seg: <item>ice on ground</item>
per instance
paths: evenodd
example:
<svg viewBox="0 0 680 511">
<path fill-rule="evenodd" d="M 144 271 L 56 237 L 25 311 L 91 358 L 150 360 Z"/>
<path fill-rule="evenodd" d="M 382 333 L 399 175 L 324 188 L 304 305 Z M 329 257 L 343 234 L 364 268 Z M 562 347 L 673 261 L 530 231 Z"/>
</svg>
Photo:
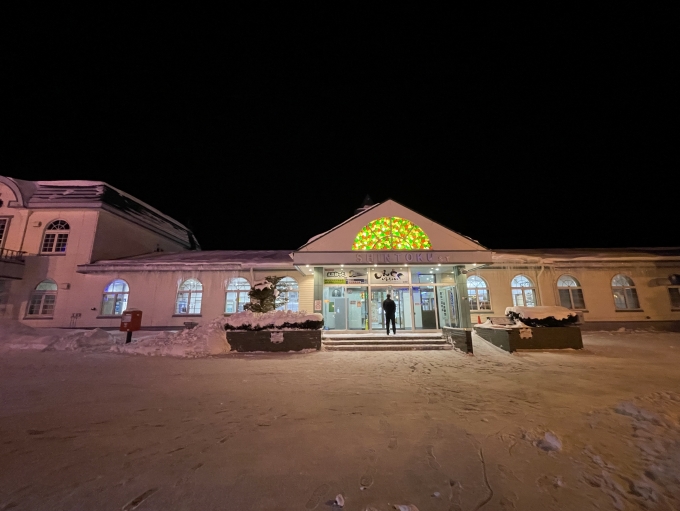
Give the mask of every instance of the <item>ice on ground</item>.
<svg viewBox="0 0 680 511">
<path fill-rule="evenodd" d="M 545 451 L 560 451 L 562 448 L 562 443 L 559 439 L 554 433 L 550 432 L 545 432 L 544 437 L 538 440 L 537 445 L 539 448 Z"/>
</svg>

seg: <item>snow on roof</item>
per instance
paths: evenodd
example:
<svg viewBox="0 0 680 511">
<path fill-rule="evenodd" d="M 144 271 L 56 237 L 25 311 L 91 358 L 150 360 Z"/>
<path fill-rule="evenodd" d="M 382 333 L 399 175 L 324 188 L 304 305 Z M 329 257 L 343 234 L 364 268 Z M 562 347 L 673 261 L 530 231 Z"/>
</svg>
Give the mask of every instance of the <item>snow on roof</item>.
<svg viewBox="0 0 680 511">
<path fill-rule="evenodd" d="M 198 245 L 193 235 L 189 229 L 181 223 L 142 201 L 102 181 L 80 180 L 26 181 L 11 178 L 19 187 L 23 196 L 24 206 L 32 208 L 102 208 L 119 215 L 174 239 L 182 243 L 188 248 L 194 248 Z"/>
<path fill-rule="evenodd" d="M 305 244 L 298 249 L 299 250 L 320 238 L 333 231 L 357 217 L 360 216 L 374 208 L 380 205 L 380 202 L 370 206 L 363 209 L 357 213 L 356 213 L 344 221 L 329 230 L 314 236 L 308 240 Z"/>
<path fill-rule="evenodd" d="M 91 264 L 78 266 L 78 271 L 84 273 L 118 270 L 136 271 L 153 270 L 165 270 L 169 271 L 187 269 L 218 270 L 232 270 L 241 268 L 294 269 L 291 251 L 274 250 L 230 251 L 216 250 L 210 251 L 159 252 L 113 260 L 101 260 Z"/>
<path fill-rule="evenodd" d="M 494 250 L 492 258 L 494 263 L 508 262 L 506 263 L 523 262 L 544 263 L 548 264 L 557 262 L 574 261 L 592 261 L 618 259 L 623 260 L 653 260 L 673 258 L 680 258 L 680 247 L 660 247 L 658 248 L 588 248 L 566 249 L 520 249 Z"/>
</svg>

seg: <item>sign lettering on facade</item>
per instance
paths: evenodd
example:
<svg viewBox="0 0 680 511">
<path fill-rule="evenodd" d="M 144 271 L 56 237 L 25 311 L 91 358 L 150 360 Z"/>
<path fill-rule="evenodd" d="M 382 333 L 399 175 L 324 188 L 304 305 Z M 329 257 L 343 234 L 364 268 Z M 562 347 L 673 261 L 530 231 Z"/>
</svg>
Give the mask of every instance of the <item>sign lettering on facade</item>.
<svg viewBox="0 0 680 511">
<path fill-rule="evenodd" d="M 375 270 L 370 272 L 370 282 L 373 284 L 390 284 L 409 283 L 409 274 L 408 269 L 404 270 L 392 269 L 373 269 Z"/>
</svg>

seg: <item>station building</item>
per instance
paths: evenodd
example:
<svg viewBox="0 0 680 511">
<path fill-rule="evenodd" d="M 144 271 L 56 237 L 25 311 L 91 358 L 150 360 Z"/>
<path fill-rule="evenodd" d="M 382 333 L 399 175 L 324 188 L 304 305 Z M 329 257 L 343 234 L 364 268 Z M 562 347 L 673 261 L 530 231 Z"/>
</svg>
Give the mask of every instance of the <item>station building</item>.
<svg viewBox="0 0 680 511">
<path fill-rule="evenodd" d="M 556 249 L 495 250 L 447 228 L 394 201 L 365 206 L 345 222 L 315 237 L 298 249 L 262 251 L 202 251 L 190 229 L 147 204 L 100 181 L 26 181 L 0 176 L 0 318 L 17 319 L 33 327 L 116 328 L 125 309 L 134 308 L 143 310 L 143 328 L 182 328 L 185 323 L 209 320 L 243 310 L 251 284 L 268 276 L 279 276 L 287 299 L 286 309 L 323 313 L 326 328 L 338 332 L 381 332 L 385 329 L 381 303 L 389 292 L 397 303 L 397 328 L 403 332 L 435 332 L 444 327 L 468 327 L 489 316 L 502 316 L 507 306 L 562 305 L 578 312 L 584 329 L 651 328 L 680 331 L 680 248 Z"/>
</svg>

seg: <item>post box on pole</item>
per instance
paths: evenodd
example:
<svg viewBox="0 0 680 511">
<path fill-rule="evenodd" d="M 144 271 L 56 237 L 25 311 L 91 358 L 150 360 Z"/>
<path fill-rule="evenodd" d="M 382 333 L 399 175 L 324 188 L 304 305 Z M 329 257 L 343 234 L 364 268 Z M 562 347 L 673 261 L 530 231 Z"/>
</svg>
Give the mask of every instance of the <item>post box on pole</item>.
<svg viewBox="0 0 680 511">
<path fill-rule="evenodd" d="M 132 332 L 140 330 L 141 326 L 142 315 L 142 311 L 137 309 L 128 309 L 122 313 L 121 322 L 119 330 L 122 331 L 127 332 L 126 339 L 126 344 L 131 342 L 132 338 Z"/>
</svg>

